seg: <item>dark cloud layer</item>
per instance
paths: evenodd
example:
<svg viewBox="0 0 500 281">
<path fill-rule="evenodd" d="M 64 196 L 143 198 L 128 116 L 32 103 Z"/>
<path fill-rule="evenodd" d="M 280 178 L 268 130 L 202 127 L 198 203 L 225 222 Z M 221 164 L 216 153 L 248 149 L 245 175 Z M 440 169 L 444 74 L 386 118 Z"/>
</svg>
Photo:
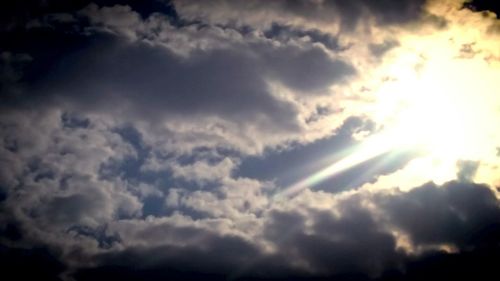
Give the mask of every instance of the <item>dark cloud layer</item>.
<svg viewBox="0 0 500 281">
<path fill-rule="evenodd" d="M 255 13 L 263 13 L 267 10 L 275 10 L 278 17 L 283 16 L 293 18 L 298 18 L 307 21 L 319 23 L 328 23 L 332 21 L 339 20 L 343 29 L 350 30 L 354 29 L 368 17 L 372 17 L 378 25 L 387 25 L 402 24 L 414 21 L 420 18 L 423 13 L 423 6 L 426 0 L 411 0 L 401 1 L 393 0 L 379 1 L 361 0 L 351 1 L 333 0 L 321 1 L 293 0 L 277 1 L 270 5 L 264 1 L 255 0 L 247 1 L 230 1 L 220 0 L 213 6 L 224 7 L 220 10 L 228 11 L 228 15 L 224 15 L 218 11 L 213 10 L 209 4 L 195 1 L 181 1 L 174 1 L 176 6 L 182 13 L 186 13 L 189 17 L 196 18 L 205 18 L 215 22 L 220 21 L 225 22 L 229 18 L 236 21 L 245 19 L 231 18 L 232 12 Z"/>
<path fill-rule="evenodd" d="M 442 186 L 427 184 L 408 192 L 374 197 L 369 200 L 380 208 L 393 226 L 409 235 L 416 246 L 444 244 L 457 246 L 459 252 L 451 253 L 430 251 L 421 256 L 409 255 L 396 247 L 396 239 L 385 227 L 376 216 L 360 204 L 359 198 L 351 197 L 339 205 L 342 214 L 339 218 L 329 210 L 309 210 L 305 213 L 294 211 L 273 210 L 267 216 L 265 238 L 275 242 L 280 254 L 266 254 L 249 242 L 234 236 L 217 234 L 190 227 L 173 228 L 159 227 L 142 234 L 144 238 L 153 240 L 160 236 L 168 237 L 177 236 L 186 239 L 196 239 L 198 244 L 190 246 L 133 247 L 119 252 L 99 255 L 93 257 L 99 266 L 86 269 L 78 269 L 74 274 L 75 280 L 101 280 L 112 279 L 135 280 L 161 280 L 165 278 L 224 280 L 230 276 L 243 280 L 290 279 L 307 280 L 316 276 L 320 278 L 337 278 L 341 280 L 415 280 L 434 277 L 451 278 L 464 274 L 469 277 L 478 276 L 485 277 L 494 270 L 492 262 L 499 256 L 500 212 L 498 201 L 488 187 L 469 183 L 450 182 Z M 42 280 L 58 280 L 54 277 L 63 271 L 63 266 L 43 250 L 19 250 L 2 248 L 3 259 L 15 255 L 15 259 L 8 261 L 12 272 L 16 270 L 41 274 Z M 30 257 L 21 266 L 17 260 L 28 253 Z M 40 261 L 48 265 L 39 268 Z M 465 268 L 454 268 L 459 265 Z"/>
<path fill-rule="evenodd" d="M 116 0 L 94 0 L 96 1 L 82 0 L 67 1 L 61 0 L 48 0 L 44 1 L 32 0 L 22 1 L 24 2 L 6 0 L 8 1 L 2 1 L 1 8 L 1 20 L 0 22 L 2 29 L 15 29 L 22 28 L 29 21 L 37 18 L 53 14 L 71 13 L 82 9 L 91 3 L 94 3 L 100 6 L 127 5 L 131 7 L 135 11 L 141 14 L 141 16 L 146 17 L 155 12 L 161 12 L 171 17 L 175 17 L 175 10 L 168 1 L 164 1 Z"/>
<path fill-rule="evenodd" d="M 45 249 L 18 249 L 1 246 L 0 249 L 0 260 L 3 269 L 2 271 L 3 277 L 8 279 L 12 278 L 17 279 L 33 280 L 34 279 L 46 281 L 52 281 L 61 280 L 59 276 L 65 268 L 63 264 L 59 261 L 50 253 Z"/>
<path fill-rule="evenodd" d="M 363 16 L 372 15 L 379 24 L 396 24 L 417 19 L 422 13 L 422 7 L 425 2 L 424 0 L 417 0 L 399 1 L 395 0 L 375 1 L 366 0 L 352 1 L 342 1 L 332 0 L 325 1 L 316 9 L 321 13 L 326 21 L 328 13 L 334 12 L 343 15 L 344 24 L 347 26 L 354 26 Z M 308 10 L 307 5 L 311 5 L 309 1 L 292 1 L 286 1 L 286 7 L 298 15 L 303 15 L 314 19 L 317 15 L 307 13 Z"/>
<path fill-rule="evenodd" d="M 333 84 L 342 82 L 356 71 L 347 62 L 331 59 L 325 51 L 317 47 L 300 48 L 296 46 L 277 47 L 265 43 L 236 45 L 229 48 L 223 47 L 212 50 L 196 50 L 188 58 L 180 57 L 164 47 L 141 42 L 131 42 L 115 36 L 101 33 L 85 35 L 70 30 L 56 30 L 41 27 L 25 31 L 16 30 L 6 33 L 2 48 L 23 54 L 28 52 L 31 57 L 8 53 L 4 55 L 4 72 L 9 71 L 2 95 L 2 105 L 11 106 L 38 105 L 49 102 L 63 104 L 76 111 L 93 112 L 102 112 L 141 119 L 161 119 L 166 116 L 179 115 L 183 117 L 202 116 L 216 116 L 244 121 L 264 116 L 272 126 L 296 130 L 298 126 L 293 105 L 270 94 L 267 83 L 275 80 L 296 91 L 303 93 L 313 93 L 320 92 Z M 112 15 L 104 20 L 112 20 Z M 16 78 L 22 72 L 22 78 Z"/>
<path fill-rule="evenodd" d="M 430 252 L 421 257 L 411 257 L 396 249 L 396 239 L 377 221 L 373 214 L 366 210 L 354 199 L 343 202 L 340 207 L 343 215 L 338 219 L 331 211 L 311 211 L 307 216 L 293 211 L 271 211 L 266 228 L 266 238 L 276 242 L 280 255 L 267 257 L 258 251 L 239 239 L 228 237 L 215 238 L 221 242 L 205 243 L 209 247 L 215 246 L 216 260 L 207 264 L 208 256 L 213 251 L 195 252 L 188 260 L 178 257 L 168 263 L 168 256 L 176 254 L 174 249 L 149 252 L 143 256 L 157 257 L 159 264 L 142 269 L 145 275 L 161 276 L 160 264 L 178 264 L 177 271 L 181 268 L 189 272 L 202 272 L 217 279 L 241 267 L 240 279 L 246 276 L 258 279 L 268 276 L 280 279 L 292 277 L 267 266 L 274 265 L 278 268 L 286 269 L 288 261 L 301 260 L 307 262 L 306 268 L 311 269 L 319 276 L 359 276 L 359 280 L 381 277 L 384 281 L 402 278 L 413 280 L 417 276 L 429 278 L 434 274 L 449 278 L 457 275 L 452 266 L 469 262 L 467 275 L 479 273 L 481 277 L 492 270 L 489 258 L 499 255 L 498 240 L 500 228 L 499 204 L 492 192 L 486 186 L 456 182 L 450 182 L 442 186 L 428 184 L 417 188 L 410 192 L 374 198 L 373 202 L 381 207 L 382 212 L 387 212 L 394 226 L 409 234 L 414 244 L 423 246 L 445 243 L 457 246 L 460 252 L 453 254 L 447 254 L 443 252 Z M 100 269 L 89 270 L 86 274 L 94 273 L 96 278 L 100 270 L 114 272 L 113 267 L 104 267 Z M 312 277 L 309 273 L 296 271 L 298 278 Z M 203 270 L 191 268 L 201 263 L 209 266 Z M 312 220 L 311 233 L 307 232 L 306 220 Z M 126 254 L 118 259 L 126 261 Z M 165 269 L 165 275 L 173 269 Z M 126 263 L 120 266 L 134 266 Z M 479 257 L 474 262 L 471 257 Z M 440 264 L 444 267 L 434 268 Z"/>
</svg>

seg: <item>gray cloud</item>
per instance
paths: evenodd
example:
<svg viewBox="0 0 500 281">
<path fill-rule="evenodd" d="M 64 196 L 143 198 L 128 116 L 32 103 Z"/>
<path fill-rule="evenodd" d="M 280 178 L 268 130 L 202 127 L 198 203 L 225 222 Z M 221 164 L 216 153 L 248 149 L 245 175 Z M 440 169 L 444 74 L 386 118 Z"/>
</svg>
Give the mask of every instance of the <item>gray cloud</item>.
<svg viewBox="0 0 500 281">
<path fill-rule="evenodd" d="M 313 91 L 324 90 L 329 86 L 341 82 L 355 73 L 354 68 L 345 62 L 338 60 L 332 61 L 322 49 L 317 48 L 313 48 L 307 51 L 297 50 L 293 48 L 287 48 L 276 52 L 267 52 L 264 57 L 270 71 L 271 75 L 275 77 L 291 88 L 301 91 L 308 92 Z"/>
<path fill-rule="evenodd" d="M 396 41 L 387 40 L 382 43 L 378 44 L 371 44 L 369 45 L 369 49 L 373 55 L 373 56 L 377 57 L 381 57 L 387 52 L 393 48 L 398 46 L 400 44 Z"/>
<path fill-rule="evenodd" d="M 154 126 L 173 119 L 185 122 L 196 122 L 202 118 L 218 118 L 230 122 L 230 126 L 257 127 L 261 139 L 267 130 L 284 134 L 295 134 L 301 131 L 303 124 L 298 118 L 298 107 L 293 103 L 278 97 L 270 90 L 270 83 L 278 82 L 299 95 L 306 94 L 324 93 L 329 86 L 344 82 L 355 74 L 354 68 L 347 62 L 336 58 L 325 49 L 308 43 L 301 45 L 290 43 L 275 44 L 264 37 L 254 37 L 247 43 L 241 39 L 242 34 L 235 30 L 225 32 L 217 27 L 205 27 L 196 24 L 177 29 L 169 23 L 168 19 L 153 15 L 145 21 L 127 6 L 99 7 L 91 5 L 80 12 L 80 16 L 88 17 L 92 25 L 85 27 L 84 35 L 74 31 L 61 33 L 56 30 L 41 27 L 26 31 L 20 35 L 9 34 L 23 39 L 12 41 L 18 46 L 6 46 L 25 50 L 33 56 L 33 61 L 26 66 L 25 73 L 20 82 L 20 91 L 16 94 L 7 92 L 2 95 L 3 105 L 11 107 L 31 107 L 49 103 L 66 110 L 91 114 L 97 113 L 110 116 L 123 122 L 143 120 Z M 29 47 L 30 41 L 44 37 L 43 45 L 36 49 Z M 240 134 L 224 124 L 227 131 Z M 208 44 L 197 45 L 205 37 Z M 177 52 L 183 49 L 191 50 L 186 54 Z M 39 51 L 48 50 L 60 50 L 56 52 Z"/>
<path fill-rule="evenodd" d="M 402 255 L 396 252 L 394 237 L 379 228 L 370 213 L 358 208 L 348 209 L 339 219 L 329 211 L 312 212 L 305 216 L 297 214 L 276 212 L 272 214 L 269 224 L 266 226 L 268 238 L 276 242 L 280 253 L 293 262 L 303 265 L 306 269 L 319 275 L 330 275 L 352 273 L 360 273 L 377 276 L 381 271 L 396 266 Z M 312 226 L 308 232 L 307 220 L 311 221 Z"/>
<path fill-rule="evenodd" d="M 479 246 L 483 243 L 492 243 L 500 225 L 499 206 L 499 201 L 488 187 L 469 183 L 455 182 L 450 182 L 441 187 L 431 183 L 398 196 L 381 199 L 381 204 L 388 214 L 391 222 L 410 235 L 413 242 L 417 244 L 433 244 L 450 243 L 464 250 Z"/>
<path fill-rule="evenodd" d="M 293 199 L 284 206 L 271 204 L 265 192 L 260 191 L 259 183 L 242 179 L 227 179 L 217 189 L 202 191 L 183 191 L 177 203 L 199 211 L 197 216 L 191 217 L 178 206 L 178 213 L 169 216 L 145 219 L 140 217 L 141 203 L 124 179 L 113 181 L 92 177 L 98 172 L 100 163 L 134 153 L 120 135 L 98 125 L 94 121 L 71 123 L 65 115 L 55 114 L 35 121 L 25 115 L 24 120 L 32 122 L 33 127 L 11 127 L 4 134 L 4 148 L 7 135 L 18 144 L 13 158 L 30 166 L 29 171 L 17 170 L 13 176 L 19 180 L 15 187 L 9 184 L 7 198 L 0 203 L 5 211 L 0 218 L 5 226 L 1 231 L 3 241 L 47 246 L 71 268 L 67 273 L 79 280 L 122 277 L 130 268 L 134 268 L 133 278 L 139 280 L 148 276 L 154 280 L 168 276 L 210 276 L 215 279 L 222 279 L 228 276 L 259 278 L 272 278 L 350 275 L 354 274 L 368 278 L 379 276 L 389 270 L 398 270 L 411 262 L 412 257 L 397 246 L 397 238 L 390 230 L 397 229 L 406 234 L 415 248 L 439 245 L 452 245 L 460 251 L 473 251 L 497 243 L 499 210 L 498 200 L 488 186 L 465 182 L 452 182 L 439 186 L 430 183 L 407 192 L 377 192 L 373 194 L 360 192 L 332 201 L 330 208 L 318 209 L 314 200 L 301 203 Z M 32 139 L 38 140 L 37 146 L 28 143 Z M 45 155 L 43 160 L 34 160 L 40 155 Z M 354 125 L 346 131 L 357 129 Z M 4 126 L 9 119 L 3 118 Z"/>
<path fill-rule="evenodd" d="M 342 28 L 346 30 L 352 30 L 365 19 L 372 16 L 377 24 L 383 25 L 400 24 L 418 20 L 423 13 L 423 6 L 426 1 L 422 0 L 396 1 L 398 0 L 376 1 L 365 0 L 349 1 L 339 1 L 335 0 L 327 1 L 313 1 L 301 0 L 279 1 L 270 4 L 263 1 L 256 0 L 248 1 L 230 1 L 220 0 L 214 5 L 207 5 L 207 3 L 192 1 L 174 1 L 175 6 L 181 15 L 191 18 L 207 20 L 211 22 L 220 22 L 227 23 L 233 21 L 244 23 L 246 21 L 255 24 L 259 24 L 259 19 L 264 22 L 270 23 L 273 21 L 292 21 L 297 18 L 307 21 L 317 23 L 329 23 L 337 21 L 341 23 Z M 276 16 L 271 20 L 265 18 L 268 13 L 272 13 Z M 219 7 L 215 10 L 213 7 Z"/>
<path fill-rule="evenodd" d="M 465 181 L 463 182 L 469 181 L 473 181 L 474 177 L 477 172 L 480 163 L 477 161 L 458 161 L 457 166 L 458 170 L 457 177 L 459 181 Z"/>
<path fill-rule="evenodd" d="M 152 281 L 171 276 L 214 278 L 219 281 L 230 276 L 237 278 L 302 278 L 338 276 L 340 280 L 347 277 L 368 280 L 379 277 L 383 280 L 389 275 L 415 274 L 413 267 L 418 263 L 428 264 L 427 258 L 438 255 L 445 259 L 451 258 L 457 255 L 429 250 L 417 255 L 408 253 L 397 247 L 397 238 L 389 229 L 397 228 L 408 234 L 414 247 L 443 244 L 456 246 L 465 259 L 471 253 L 482 255 L 479 251 L 489 247 L 493 252 L 497 244 L 500 228 L 498 200 L 487 186 L 468 183 L 450 182 L 440 186 L 429 184 L 418 187 L 407 193 L 380 193 L 369 196 L 360 193 L 338 201 L 333 209 L 317 210 L 314 206 L 298 207 L 293 210 L 273 209 L 263 217 L 264 223 L 262 238 L 272 244 L 275 250 L 271 253 L 264 251 L 258 240 L 252 241 L 237 235 L 219 233 L 201 227 L 173 225 L 173 221 L 169 223 L 158 223 L 128 222 L 126 228 L 129 234 L 122 234 L 122 239 L 130 241 L 130 245 L 122 250 L 116 250 L 94 256 L 97 266 L 77 270 L 74 276 L 79 280 L 108 277 L 117 278 L 134 267 L 133 280 L 149 277 Z M 453 276 L 451 265 L 443 265 L 444 276 Z M 369 207 L 373 203 L 379 211 L 375 214 Z M 476 269 L 480 264 L 471 263 Z M 149 245 L 139 241 L 149 241 Z"/>
</svg>

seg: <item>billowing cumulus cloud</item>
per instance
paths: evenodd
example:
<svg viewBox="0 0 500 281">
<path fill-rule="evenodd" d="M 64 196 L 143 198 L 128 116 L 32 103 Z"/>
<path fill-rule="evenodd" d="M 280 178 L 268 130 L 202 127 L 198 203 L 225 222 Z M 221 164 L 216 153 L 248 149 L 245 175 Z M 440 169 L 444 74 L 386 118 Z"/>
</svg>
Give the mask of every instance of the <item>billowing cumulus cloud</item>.
<svg viewBox="0 0 500 281">
<path fill-rule="evenodd" d="M 481 1 L 363 1 L 107 1 L 52 1 L 28 1 L 24 6 L 10 1 L 1 4 L 0 52 L 0 262 L 15 279 L 68 280 L 404 280 L 468 278 L 481 280 L 494 273 L 494 262 L 499 259 L 500 209 L 498 194 L 499 100 L 496 80 L 500 71 L 498 8 Z"/>
</svg>

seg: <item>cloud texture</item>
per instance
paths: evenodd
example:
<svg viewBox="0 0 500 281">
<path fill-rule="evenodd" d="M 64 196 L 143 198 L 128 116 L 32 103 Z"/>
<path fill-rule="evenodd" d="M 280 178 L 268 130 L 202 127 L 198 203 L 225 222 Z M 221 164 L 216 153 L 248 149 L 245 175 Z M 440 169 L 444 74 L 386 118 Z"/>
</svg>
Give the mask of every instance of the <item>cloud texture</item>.
<svg viewBox="0 0 500 281">
<path fill-rule="evenodd" d="M 500 72 L 498 44 L 500 26 L 494 6 L 484 6 L 483 1 L 314 1 L 222 1 L 52 1 L 29 1 L 24 6 L 10 1 L 1 4 L 0 77 L 0 260 L 8 276 L 46 280 L 412 280 L 465 277 L 487 280 L 500 253 L 500 212 L 497 169 L 500 136 L 496 129 L 499 102 L 495 81 Z M 400 108 L 416 90 L 428 89 L 411 82 L 412 77 L 436 77 L 467 119 L 459 120 L 434 99 L 425 102 L 449 118 L 432 116 L 441 129 L 432 131 L 431 139 L 443 138 L 436 133 L 461 131 L 460 143 L 472 146 L 433 156 L 419 148 L 398 146 L 354 164 L 323 181 L 313 183 L 288 197 L 283 197 L 289 187 L 328 166 L 365 149 L 365 143 L 394 124 L 391 105 Z M 434 93 L 443 92 L 441 87 L 430 83 Z M 402 132 L 424 132 L 411 126 Z M 479 93 L 481 100 L 461 93 Z M 422 116 L 436 113 L 429 110 L 418 112 Z"/>
</svg>

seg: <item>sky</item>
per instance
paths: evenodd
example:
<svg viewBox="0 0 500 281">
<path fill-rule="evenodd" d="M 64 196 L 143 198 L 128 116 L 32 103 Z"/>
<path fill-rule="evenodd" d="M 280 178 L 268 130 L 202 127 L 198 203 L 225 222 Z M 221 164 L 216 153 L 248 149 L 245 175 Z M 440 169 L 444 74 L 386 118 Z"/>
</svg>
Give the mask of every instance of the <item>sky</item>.
<svg viewBox="0 0 500 281">
<path fill-rule="evenodd" d="M 497 262 L 500 258 L 500 107 L 500 8 L 494 1 L 434 0 L 275 0 L 171 0 L 136 1 L 132 0 L 30 0 L 0 2 L 0 259 L 2 280 L 82 281 L 93 280 L 342 280 L 362 281 L 449 280 L 498 280 Z"/>
</svg>

